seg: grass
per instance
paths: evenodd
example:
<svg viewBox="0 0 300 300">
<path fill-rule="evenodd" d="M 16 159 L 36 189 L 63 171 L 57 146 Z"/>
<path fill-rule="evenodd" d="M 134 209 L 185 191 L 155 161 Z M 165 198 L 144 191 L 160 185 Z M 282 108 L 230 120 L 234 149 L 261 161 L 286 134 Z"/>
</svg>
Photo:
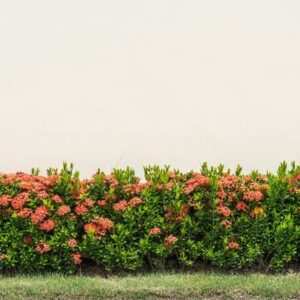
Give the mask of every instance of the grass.
<svg viewBox="0 0 300 300">
<path fill-rule="evenodd" d="M 250 275 L 228 275 L 212 273 L 180 274 L 160 274 L 155 274 L 140 276 L 130 276 L 120 277 L 114 276 L 106 278 L 98 276 L 91 277 L 87 276 L 62 276 L 58 275 L 16 276 L 0 276 L 0 299 L 116 299 L 230 299 L 300 299 L 300 274 L 278 275 L 248 274 Z"/>
</svg>

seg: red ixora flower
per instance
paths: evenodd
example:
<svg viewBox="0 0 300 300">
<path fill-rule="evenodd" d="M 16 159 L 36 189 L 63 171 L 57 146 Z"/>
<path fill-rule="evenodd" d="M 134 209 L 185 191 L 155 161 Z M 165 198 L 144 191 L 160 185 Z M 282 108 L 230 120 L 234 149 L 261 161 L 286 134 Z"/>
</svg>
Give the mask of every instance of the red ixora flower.
<svg viewBox="0 0 300 300">
<path fill-rule="evenodd" d="M 39 242 L 35 249 L 37 251 L 35 252 L 44 253 L 51 251 L 51 246 L 44 242 L 40 242 L 40 244 Z"/>
<path fill-rule="evenodd" d="M 122 200 L 118 202 L 113 205 L 114 212 L 115 211 L 124 211 L 127 207 L 127 202 L 126 200 Z"/>
<path fill-rule="evenodd" d="M 164 241 L 164 246 L 167 248 L 171 248 L 173 244 L 175 244 L 178 240 L 178 238 L 177 237 L 173 235 L 170 235 L 166 237 Z"/>
<path fill-rule="evenodd" d="M 84 229 L 86 233 L 92 233 L 103 236 L 107 233 L 108 229 L 109 231 L 113 225 L 113 223 L 110 219 L 101 217 L 95 217 L 91 222 L 84 225 Z"/>
<path fill-rule="evenodd" d="M 63 201 L 59 195 L 55 195 L 51 198 L 55 203 L 60 204 L 64 203 L 63 202 Z"/>
<path fill-rule="evenodd" d="M 229 249 L 233 250 L 237 250 L 239 248 L 239 244 L 237 242 L 233 241 L 229 242 L 228 245 Z"/>
<path fill-rule="evenodd" d="M 37 193 L 37 197 L 41 199 L 46 199 L 48 197 L 48 193 L 45 191 L 41 191 Z"/>
<path fill-rule="evenodd" d="M 8 196 L 7 195 L 4 195 L 0 196 L 0 206 L 6 206 L 10 203 L 12 199 Z"/>
<path fill-rule="evenodd" d="M 17 213 L 18 216 L 24 219 L 30 216 L 32 212 L 30 208 L 25 208 L 21 210 Z"/>
<path fill-rule="evenodd" d="M 220 222 L 220 226 L 221 225 L 223 226 L 227 229 L 231 228 L 231 222 L 228 220 L 224 220 Z"/>
<path fill-rule="evenodd" d="M 221 189 L 219 190 L 217 195 L 218 199 L 222 200 L 226 198 L 227 194 L 226 193 L 223 189 Z"/>
<path fill-rule="evenodd" d="M 141 198 L 137 197 L 135 197 L 133 198 L 128 201 L 129 206 L 134 207 L 139 204 L 143 202 Z"/>
<path fill-rule="evenodd" d="M 184 193 L 188 195 L 189 194 L 194 191 L 195 188 L 200 187 L 204 187 L 209 185 L 209 178 L 198 173 L 195 173 L 191 179 L 187 180 L 185 185 L 184 192 Z"/>
<path fill-rule="evenodd" d="M 44 231 L 49 232 L 53 230 L 55 226 L 55 223 L 53 219 L 48 219 L 44 221 L 39 225 L 39 228 Z"/>
<path fill-rule="evenodd" d="M 237 176 L 233 175 L 226 175 L 222 177 L 219 182 L 220 186 L 225 187 L 231 187 L 237 184 L 239 180 L 239 178 Z"/>
<path fill-rule="evenodd" d="M 63 205 L 64 206 L 60 206 L 57 211 L 57 213 L 59 216 L 63 216 L 67 214 L 71 211 L 71 208 L 69 206 Z"/>
<path fill-rule="evenodd" d="M 98 202 L 99 207 L 100 206 L 105 206 L 106 204 L 106 200 L 104 199 L 100 200 Z"/>
<path fill-rule="evenodd" d="M 87 233 L 96 233 L 97 229 L 97 226 L 95 224 L 91 223 L 88 223 L 84 225 L 84 231 Z"/>
<path fill-rule="evenodd" d="M 48 213 L 48 209 L 44 206 L 39 206 L 34 212 L 31 216 L 31 219 L 33 224 L 37 224 L 43 220 L 46 216 Z"/>
<path fill-rule="evenodd" d="M 227 217 L 231 215 L 231 209 L 224 205 L 219 205 L 217 208 L 217 213 L 220 215 L 226 216 Z"/>
<path fill-rule="evenodd" d="M 149 235 L 156 235 L 161 233 L 161 229 L 159 227 L 155 227 L 149 230 Z"/>
<path fill-rule="evenodd" d="M 248 207 L 245 202 L 241 201 L 238 201 L 236 205 L 236 209 L 239 211 L 246 211 Z"/>
<path fill-rule="evenodd" d="M 261 191 L 255 190 L 257 191 L 248 191 L 244 192 L 244 200 L 246 200 L 250 202 L 257 201 L 261 201 L 263 199 L 263 195 Z"/>
<path fill-rule="evenodd" d="M 67 242 L 68 246 L 71 248 L 75 248 L 77 246 L 77 242 L 76 239 L 72 238 L 73 239 L 69 239 Z"/>
<path fill-rule="evenodd" d="M 78 253 L 75 253 L 71 254 L 74 264 L 78 265 L 82 263 L 82 261 L 81 254 L 77 252 Z"/>
<path fill-rule="evenodd" d="M 29 197 L 28 193 L 22 192 L 24 193 L 21 193 L 17 195 L 12 199 L 11 203 L 13 208 L 16 209 L 22 209 L 25 203 L 28 201 Z"/>
<path fill-rule="evenodd" d="M 84 200 L 84 205 L 88 207 L 93 207 L 95 203 L 92 199 L 87 198 L 87 199 Z"/>
<path fill-rule="evenodd" d="M 75 209 L 76 214 L 79 215 L 85 215 L 87 213 L 88 209 L 85 205 L 79 204 L 81 205 L 77 205 Z"/>
</svg>

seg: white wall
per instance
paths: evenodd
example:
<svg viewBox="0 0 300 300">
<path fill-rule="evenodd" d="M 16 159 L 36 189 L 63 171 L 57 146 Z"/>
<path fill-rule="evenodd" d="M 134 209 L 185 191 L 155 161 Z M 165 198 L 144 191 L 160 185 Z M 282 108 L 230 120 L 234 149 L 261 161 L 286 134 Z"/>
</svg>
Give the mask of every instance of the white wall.
<svg viewBox="0 0 300 300">
<path fill-rule="evenodd" d="M 300 129 L 299 125 L 300 89 L 300 1 L 254 0 L 250 1 L 232 0 L 185 1 L 181 0 L 73 1 L 61 0 L 44 1 L 2 0 L 0 7 L 0 171 L 30 170 L 31 166 L 38 166 L 45 170 L 47 166 L 59 166 L 63 160 L 72 161 L 85 177 L 100 167 L 105 170 L 118 166 L 130 165 L 140 171 L 144 164 L 170 164 L 183 170 L 196 169 L 203 160 L 215 165 L 220 162 L 232 167 L 240 162 L 247 169 L 273 170 L 282 159 L 300 161 Z"/>
</svg>

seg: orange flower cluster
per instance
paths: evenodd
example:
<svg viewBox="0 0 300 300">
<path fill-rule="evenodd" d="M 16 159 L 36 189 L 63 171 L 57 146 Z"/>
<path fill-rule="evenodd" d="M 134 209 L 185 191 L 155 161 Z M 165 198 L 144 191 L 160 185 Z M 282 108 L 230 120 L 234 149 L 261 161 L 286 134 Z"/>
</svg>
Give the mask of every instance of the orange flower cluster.
<svg viewBox="0 0 300 300">
<path fill-rule="evenodd" d="M 253 190 L 244 192 L 244 200 L 251 202 L 258 201 L 262 201 L 263 197 L 263 193 L 261 191 L 257 190 L 251 191 Z"/>
<path fill-rule="evenodd" d="M 130 194 L 140 194 L 142 190 L 143 190 L 150 184 L 146 183 L 140 183 L 136 184 L 130 184 L 124 185 L 124 187 L 123 188 L 125 193 Z"/>
<path fill-rule="evenodd" d="M 39 243 L 38 244 L 35 249 L 37 253 L 38 252 L 42 254 L 45 253 L 46 253 L 50 251 L 51 251 L 51 246 L 48 244 L 42 241 Z"/>
<path fill-rule="evenodd" d="M 141 198 L 137 197 L 135 197 L 133 198 L 128 201 L 128 205 L 131 207 L 134 207 L 139 204 L 143 202 Z"/>
<path fill-rule="evenodd" d="M 155 227 L 149 230 L 149 235 L 157 235 L 161 233 L 161 229 L 159 227 Z"/>
<path fill-rule="evenodd" d="M 230 216 L 232 212 L 231 209 L 226 206 L 221 204 L 221 206 L 220 204 L 217 208 L 217 211 L 219 215 L 222 215 L 227 217 Z"/>
<path fill-rule="evenodd" d="M 42 221 L 43 221 L 45 217 L 46 217 L 48 213 L 48 209 L 44 206 L 43 205 L 38 207 L 37 207 L 34 212 L 31 216 L 31 219 L 33 224 L 37 224 Z"/>
<path fill-rule="evenodd" d="M 77 246 L 77 242 L 76 239 L 69 239 L 67 242 L 68 246 L 71 248 L 75 248 Z"/>
<path fill-rule="evenodd" d="M 11 204 L 14 209 L 18 210 L 23 208 L 24 204 L 28 201 L 29 197 L 29 194 L 24 192 L 25 193 L 21 193 L 17 195 L 12 199 Z"/>
<path fill-rule="evenodd" d="M 165 248 L 171 248 L 178 240 L 178 238 L 177 237 L 173 235 L 170 235 L 166 237 L 164 241 L 164 244 Z"/>
<path fill-rule="evenodd" d="M 4 196 L 0 196 L 0 206 L 8 206 L 12 199 L 10 199 L 12 198 L 6 195 L 2 195 Z"/>
<path fill-rule="evenodd" d="M 219 203 L 217 209 L 217 213 L 223 216 L 228 217 L 232 215 L 232 210 L 236 209 L 239 212 L 247 212 L 249 207 L 253 203 L 257 203 L 256 205 L 264 199 L 264 193 L 269 187 L 269 185 L 265 183 L 266 177 L 264 176 L 258 176 L 255 181 L 250 177 L 240 177 L 233 175 L 225 175 L 219 180 L 218 199 Z M 259 216 L 263 217 L 264 213 L 258 213 L 259 210 L 254 210 L 249 213 L 249 217 Z"/>
<path fill-rule="evenodd" d="M 233 241 L 231 241 L 231 243 L 230 241 L 228 245 L 229 249 L 233 250 L 237 250 L 239 248 L 239 244 L 237 242 Z"/>
<path fill-rule="evenodd" d="M 101 217 L 95 217 L 91 222 L 84 225 L 84 229 L 86 233 L 92 233 L 100 236 L 104 236 L 107 232 L 109 230 L 110 230 L 113 225 L 113 223 L 110 219 Z"/>
<path fill-rule="evenodd" d="M 115 211 L 122 211 L 126 210 L 127 206 L 128 205 L 126 200 L 122 200 L 118 202 L 113 205 L 114 212 Z"/>
<path fill-rule="evenodd" d="M 220 222 L 220 226 L 221 225 L 223 226 L 227 229 L 231 228 L 231 222 L 228 220 L 223 220 Z"/>
<path fill-rule="evenodd" d="M 197 187 L 204 187 L 209 185 L 209 178 L 198 173 L 194 173 L 192 178 L 186 181 L 184 191 L 185 194 L 188 195 L 194 191 Z"/>
<path fill-rule="evenodd" d="M 57 213 L 59 216 L 63 216 L 67 214 L 71 211 L 71 208 L 69 206 L 63 205 L 59 207 L 57 211 Z"/>
<path fill-rule="evenodd" d="M 55 224 L 54 220 L 50 218 L 51 219 L 48 219 L 44 221 L 41 224 L 40 222 L 39 228 L 44 231 L 49 232 L 53 230 L 55 226 Z"/>
<path fill-rule="evenodd" d="M 78 253 L 75 253 L 71 254 L 74 264 L 77 265 L 81 264 L 82 262 L 81 254 L 77 252 Z"/>
<path fill-rule="evenodd" d="M 84 204 L 78 204 L 75 209 L 76 214 L 81 216 L 86 214 L 88 211 L 87 205 L 86 207 Z"/>
</svg>

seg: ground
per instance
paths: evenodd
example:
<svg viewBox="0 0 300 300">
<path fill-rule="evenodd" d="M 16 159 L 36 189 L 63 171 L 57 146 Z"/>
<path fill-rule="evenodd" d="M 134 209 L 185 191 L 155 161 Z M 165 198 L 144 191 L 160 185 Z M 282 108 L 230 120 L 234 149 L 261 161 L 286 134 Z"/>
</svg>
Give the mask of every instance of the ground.
<svg viewBox="0 0 300 300">
<path fill-rule="evenodd" d="M 147 275 L 113 276 L 105 278 L 100 276 L 72 276 L 50 275 L 22 276 L 0 276 L 0 299 L 113 299 L 300 299 L 300 274 L 276 275 L 250 274 L 242 275 L 236 274 L 228 275 L 212 273 L 178 274 L 164 274 L 163 273 Z"/>
</svg>

